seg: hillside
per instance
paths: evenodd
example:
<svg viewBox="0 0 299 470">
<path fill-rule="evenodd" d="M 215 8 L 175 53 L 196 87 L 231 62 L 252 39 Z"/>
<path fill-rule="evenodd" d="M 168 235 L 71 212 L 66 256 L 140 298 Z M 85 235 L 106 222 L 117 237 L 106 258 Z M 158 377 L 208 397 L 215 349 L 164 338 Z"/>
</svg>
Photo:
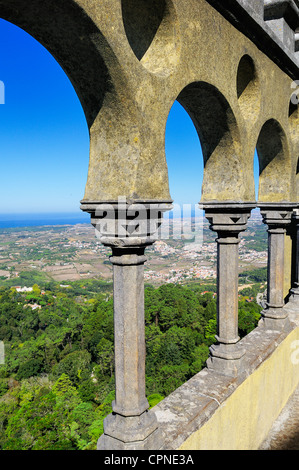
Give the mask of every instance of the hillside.
<svg viewBox="0 0 299 470">
<path fill-rule="evenodd" d="M 0 448 L 4 450 L 22 449 L 45 450 L 63 449 L 68 450 L 82 450 L 95 449 L 97 440 L 103 431 L 103 419 L 111 410 L 111 404 L 114 394 L 113 313 L 112 283 L 96 280 L 84 280 L 61 285 L 55 282 L 34 284 L 26 291 L 5 286 L 0 287 L 0 336 L 5 346 L 5 364 L 0 366 Z M 147 357 L 146 364 L 146 390 L 151 407 L 203 368 L 208 355 L 208 347 L 215 341 L 216 325 L 216 309 L 215 284 L 201 285 L 194 283 L 187 286 L 168 284 L 155 288 L 149 285 L 145 288 L 145 324 Z M 261 308 L 251 297 L 255 292 L 248 290 L 245 297 L 240 294 L 239 330 L 241 337 L 255 327 Z"/>
</svg>

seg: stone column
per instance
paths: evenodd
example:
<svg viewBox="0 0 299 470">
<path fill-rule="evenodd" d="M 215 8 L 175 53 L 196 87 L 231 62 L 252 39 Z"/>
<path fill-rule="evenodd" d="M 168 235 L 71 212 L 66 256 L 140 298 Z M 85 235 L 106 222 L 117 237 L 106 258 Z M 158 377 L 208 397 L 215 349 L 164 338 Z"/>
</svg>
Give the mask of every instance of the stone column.
<svg viewBox="0 0 299 470">
<path fill-rule="evenodd" d="M 268 264 L 267 287 L 267 306 L 262 312 L 262 317 L 258 326 L 263 326 L 268 329 L 281 330 L 288 324 L 288 312 L 284 307 L 285 303 L 284 298 L 284 285 L 285 243 L 285 236 L 288 224 L 290 224 L 294 205 L 287 203 L 273 203 L 271 204 L 265 203 L 259 205 L 264 222 L 268 227 Z"/>
<path fill-rule="evenodd" d="M 246 230 L 247 222 L 254 204 L 240 204 L 234 203 L 228 204 L 203 204 L 205 211 L 205 215 L 210 223 L 210 228 L 218 233 L 217 245 L 217 344 L 211 346 L 210 351 L 210 356 L 207 362 L 207 367 L 225 375 L 232 376 L 236 376 L 243 372 L 243 358 L 245 354 L 245 350 L 239 345 L 238 326 L 238 248 L 240 240 L 239 237 L 240 232 Z"/>
<path fill-rule="evenodd" d="M 111 261 L 113 265 L 114 297 L 114 338 L 115 360 L 115 400 L 112 404 L 113 411 L 104 421 L 104 433 L 98 441 L 98 450 L 145 450 L 158 449 L 161 444 L 160 432 L 155 414 L 149 410 L 149 405 L 145 393 L 145 336 L 144 313 L 144 278 L 145 248 L 155 242 L 155 234 L 161 224 L 164 211 L 171 208 L 171 204 L 129 204 L 122 198 L 117 204 L 99 204 L 96 209 L 89 203 L 82 207 L 92 214 L 92 223 L 95 227 L 101 242 L 112 249 Z"/>
<path fill-rule="evenodd" d="M 295 246 L 295 270 L 294 287 L 291 289 L 290 294 L 290 298 L 289 300 L 290 304 L 299 307 L 299 209 L 294 209 L 292 219 L 295 226 L 295 240 L 294 238 Z"/>
</svg>

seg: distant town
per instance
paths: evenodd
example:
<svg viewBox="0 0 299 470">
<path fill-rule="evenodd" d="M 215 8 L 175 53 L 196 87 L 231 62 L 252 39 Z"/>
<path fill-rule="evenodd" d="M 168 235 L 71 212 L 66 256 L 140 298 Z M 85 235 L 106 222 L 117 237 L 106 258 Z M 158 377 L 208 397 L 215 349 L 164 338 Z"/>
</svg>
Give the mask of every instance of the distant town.
<svg viewBox="0 0 299 470">
<path fill-rule="evenodd" d="M 103 246 L 98 239 L 94 228 L 88 224 L 49 226 L 21 228 L 6 228 L 0 229 L 0 281 L 10 280 L 17 287 L 20 272 L 29 271 L 38 271 L 47 279 L 61 282 L 63 286 L 68 281 L 76 281 L 82 279 L 94 278 L 108 280 L 112 280 L 112 267 L 109 260 L 110 249 Z M 182 219 L 173 219 L 172 224 L 171 236 L 167 239 L 157 240 L 152 247 L 147 249 L 147 256 L 148 260 L 145 267 L 145 281 L 152 284 L 175 283 L 183 283 L 195 280 L 212 280 L 216 278 L 216 263 L 217 249 L 215 241 L 217 235 L 210 230 L 206 219 L 198 218 L 191 221 L 184 233 L 180 236 L 182 229 Z M 254 212 L 248 224 L 248 230 L 240 235 L 239 253 L 240 271 L 265 267 L 267 263 L 267 237 L 266 228 L 262 222 L 259 212 Z"/>
</svg>

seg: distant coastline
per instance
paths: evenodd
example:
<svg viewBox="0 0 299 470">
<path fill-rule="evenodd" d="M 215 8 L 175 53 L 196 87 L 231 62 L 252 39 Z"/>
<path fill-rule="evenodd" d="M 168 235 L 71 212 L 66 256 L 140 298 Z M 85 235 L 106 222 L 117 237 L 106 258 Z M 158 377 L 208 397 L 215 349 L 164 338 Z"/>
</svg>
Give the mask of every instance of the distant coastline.
<svg viewBox="0 0 299 470">
<path fill-rule="evenodd" d="M 0 214 L 0 228 L 7 228 L 30 227 L 38 226 L 57 225 L 73 225 L 85 223 L 90 223 L 90 215 L 82 212 L 76 213 L 48 213 L 38 214 L 40 213 L 32 214 Z"/>
<path fill-rule="evenodd" d="M 90 224 L 90 215 L 84 212 L 66 213 L 54 213 L 39 213 L 5 214 L 0 214 L 0 228 L 9 228 L 32 227 L 62 225 Z M 190 218 L 204 217 L 204 212 L 198 209 L 194 205 L 189 214 L 187 210 L 183 213 L 185 218 Z M 175 218 L 182 218 L 183 212 L 177 211 L 171 211 L 168 216 L 165 214 L 165 218 L 169 217 L 170 219 Z M 255 217 L 260 215 L 258 209 L 254 209 L 251 216 Z"/>
</svg>

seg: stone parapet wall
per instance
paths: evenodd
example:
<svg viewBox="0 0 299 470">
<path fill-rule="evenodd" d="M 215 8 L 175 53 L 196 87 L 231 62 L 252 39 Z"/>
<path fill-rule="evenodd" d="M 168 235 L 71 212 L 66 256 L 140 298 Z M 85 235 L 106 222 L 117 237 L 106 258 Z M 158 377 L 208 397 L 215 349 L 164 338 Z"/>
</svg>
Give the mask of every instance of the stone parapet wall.
<svg viewBox="0 0 299 470">
<path fill-rule="evenodd" d="M 283 332 L 265 330 L 261 327 L 257 328 L 241 341 L 247 352 L 247 364 L 246 373 L 239 377 L 233 379 L 206 369 L 203 370 L 153 408 L 163 432 L 164 439 L 162 449 L 167 450 L 257 450 L 267 436 L 274 422 L 299 384 L 299 321 L 298 312 L 290 311 L 291 325 Z"/>
</svg>

